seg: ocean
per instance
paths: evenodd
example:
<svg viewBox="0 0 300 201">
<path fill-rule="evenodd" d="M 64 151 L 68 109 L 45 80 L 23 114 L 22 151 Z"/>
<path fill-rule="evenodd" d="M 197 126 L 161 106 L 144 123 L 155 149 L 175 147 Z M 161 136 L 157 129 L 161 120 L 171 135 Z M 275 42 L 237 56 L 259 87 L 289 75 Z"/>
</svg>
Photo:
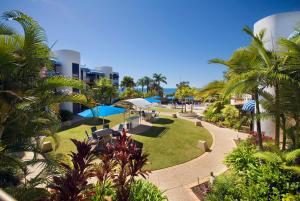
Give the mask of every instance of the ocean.
<svg viewBox="0 0 300 201">
<path fill-rule="evenodd" d="M 176 92 L 176 88 L 164 88 L 164 95 L 173 94 Z"/>
</svg>

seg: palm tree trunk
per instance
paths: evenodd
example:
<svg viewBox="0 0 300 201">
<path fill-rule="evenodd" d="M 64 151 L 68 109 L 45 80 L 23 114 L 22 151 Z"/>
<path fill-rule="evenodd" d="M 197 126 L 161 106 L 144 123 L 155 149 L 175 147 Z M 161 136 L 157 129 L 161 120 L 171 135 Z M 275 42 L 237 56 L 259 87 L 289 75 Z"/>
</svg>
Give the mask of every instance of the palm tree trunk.
<svg viewBox="0 0 300 201">
<path fill-rule="evenodd" d="M 183 113 L 183 98 L 181 101 L 182 108 L 181 109 L 181 113 Z"/>
<path fill-rule="evenodd" d="M 256 122 L 257 128 L 258 142 L 259 150 L 263 151 L 261 150 L 263 150 L 262 137 L 261 127 L 260 114 L 259 99 L 258 91 L 255 91 L 254 98 L 255 98 L 256 108 L 256 116 L 257 114 Z"/>
<path fill-rule="evenodd" d="M 275 143 L 276 147 L 280 148 L 279 147 L 280 137 L 280 103 L 279 94 L 280 96 L 279 90 L 279 86 L 277 82 L 275 85 L 275 110 L 276 108 L 275 115 Z"/>
<path fill-rule="evenodd" d="M 283 139 L 282 150 L 285 150 L 286 146 L 286 119 L 284 114 L 281 115 L 282 123 L 283 135 Z"/>
</svg>

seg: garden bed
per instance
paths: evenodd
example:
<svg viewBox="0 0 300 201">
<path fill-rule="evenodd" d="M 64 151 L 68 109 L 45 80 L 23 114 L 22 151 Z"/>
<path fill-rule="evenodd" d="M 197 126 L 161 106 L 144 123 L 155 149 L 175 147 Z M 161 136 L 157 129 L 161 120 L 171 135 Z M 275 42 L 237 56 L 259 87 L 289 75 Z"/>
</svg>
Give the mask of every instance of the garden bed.
<svg viewBox="0 0 300 201">
<path fill-rule="evenodd" d="M 203 201 L 208 192 L 210 192 L 211 188 L 209 182 L 207 181 L 191 188 L 193 193 L 196 195 L 199 200 Z"/>
</svg>

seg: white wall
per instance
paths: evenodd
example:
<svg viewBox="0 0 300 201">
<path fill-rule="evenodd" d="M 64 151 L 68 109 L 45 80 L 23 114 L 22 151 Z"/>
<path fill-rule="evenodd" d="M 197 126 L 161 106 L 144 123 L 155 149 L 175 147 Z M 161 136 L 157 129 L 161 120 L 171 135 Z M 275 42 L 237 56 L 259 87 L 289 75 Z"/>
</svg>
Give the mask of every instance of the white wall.
<svg viewBox="0 0 300 201">
<path fill-rule="evenodd" d="M 76 51 L 72 50 L 58 50 L 53 52 L 54 57 L 58 59 L 58 60 L 61 64 L 61 66 L 57 68 L 57 71 L 61 73 L 63 76 L 72 78 L 72 63 L 76 63 L 80 65 L 80 53 Z M 73 112 L 73 103 L 69 102 L 68 102 L 60 104 L 60 108 L 63 110 L 67 110 L 71 112 Z M 60 90 L 62 90 L 68 93 L 72 93 L 72 88 L 70 87 L 64 87 L 59 89 Z M 80 78 L 80 67 L 79 69 L 79 80 Z"/>
<path fill-rule="evenodd" d="M 265 47 L 270 50 L 277 50 L 280 48 L 277 44 L 278 39 L 283 38 L 281 37 L 288 38 L 294 30 L 298 23 L 300 23 L 300 12 L 288 12 L 286 13 L 282 13 L 269 16 L 262 19 L 258 21 L 254 24 L 254 33 L 257 34 L 262 30 L 264 29 L 266 30 L 265 34 L 264 43 Z M 274 137 L 275 133 L 275 123 L 271 120 L 263 120 L 262 123 L 262 131 L 263 131 L 268 135 Z M 268 88 L 267 91 L 274 94 L 274 90 L 272 88 Z M 256 124 L 255 126 L 255 131 L 256 129 Z"/>
<path fill-rule="evenodd" d="M 100 66 L 102 67 L 98 67 L 94 68 L 96 69 L 103 72 L 104 74 L 105 72 L 105 77 L 110 78 L 110 74 L 112 73 L 112 67 L 108 66 Z"/>
</svg>

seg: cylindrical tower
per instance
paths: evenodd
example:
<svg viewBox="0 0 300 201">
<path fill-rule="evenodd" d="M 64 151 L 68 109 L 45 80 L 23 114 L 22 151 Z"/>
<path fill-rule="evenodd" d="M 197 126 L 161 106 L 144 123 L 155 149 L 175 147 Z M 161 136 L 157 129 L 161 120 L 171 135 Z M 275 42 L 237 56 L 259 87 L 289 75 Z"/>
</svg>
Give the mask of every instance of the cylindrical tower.
<svg viewBox="0 0 300 201">
<path fill-rule="evenodd" d="M 258 34 L 261 30 L 265 29 L 265 35 L 263 41 L 266 48 L 270 50 L 275 50 L 275 51 L 279 49 L 279 45 L 277 43 L 278 39 L 283 38 L 287 38 L 292 35 L 298 23 L 300 23 L 300 11 L 296 11 L 298 12 L 293 12 L 281 13 L 269 16 L 262 19 L 258 21 L 254 24 L 254 34 Z M 262 120 L 262 130 L 266 135 L 274 137 L 275 133 L 275 125 L 274 121 L 270 120 Z M 267 91 L 273 94 L 274 94 L 274 90 L 272 88 L 268 88 Z"/>
</svg>

